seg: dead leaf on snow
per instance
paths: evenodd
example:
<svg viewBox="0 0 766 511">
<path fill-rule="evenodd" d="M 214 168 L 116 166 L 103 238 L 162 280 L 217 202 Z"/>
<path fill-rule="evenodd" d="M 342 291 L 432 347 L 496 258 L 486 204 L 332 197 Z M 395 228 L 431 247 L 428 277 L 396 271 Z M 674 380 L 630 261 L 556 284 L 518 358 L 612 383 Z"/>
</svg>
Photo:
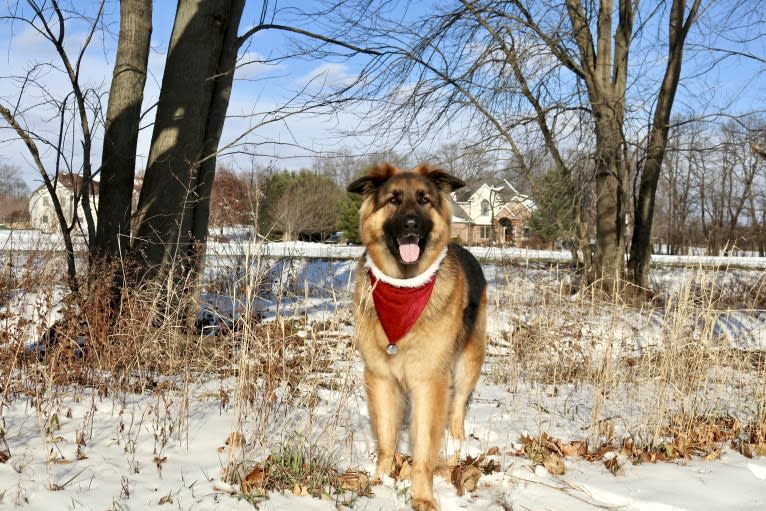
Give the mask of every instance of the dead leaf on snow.
<svg viewBox="0 0 766 511">
<path fill-rule="evenodd" d="M 344 490 L 362 493 L 366 491 L 369 486 L 370 482 L 369 476 L 364 472 L 349 470 L 339 476 L 340 485 Z"/>
<path fill-rule="evenodd" d="M 620 463 L 617 456 L 606 459 L 603 463 L 604 465 L 611 474 L 615 476 L 617 475 L 621 467 Z"/>
<path fill-rule="evenodd" d="M 563 445 L 561 447 L 562 454 L 567 457 L 584 457 L 587 453 L 588 449 L 587 442 L 583 441 L 572 441 L 571 443 Z"/>
<path fill-rule="evenodd" d="M 563 460 L 561 456 L 556 453 L 551 452 L 544 457 L 542 461 L 542 465 L 550 474 L 555 475 L 563 475 L 565 472 L 565 468 Z"/>
<path fill-rule="evenodd" d="M 475 465 L 458 465 L 452 470 L 451 479 L 454 486 L 456 487 L 458 496 L 463 496 L 466 491 L 471 492 L 475 491 L 479 480 L 482 474 L 480 470 Z"/>
<path fill-rule="evenodd" d="M 263 489 L 265 481 L 266 472 L 263 466 L 259 465 L 249 472 L 241 482 L 240 485 L 243 493 L 250 493 L 256 490 Z"/>
</svg>

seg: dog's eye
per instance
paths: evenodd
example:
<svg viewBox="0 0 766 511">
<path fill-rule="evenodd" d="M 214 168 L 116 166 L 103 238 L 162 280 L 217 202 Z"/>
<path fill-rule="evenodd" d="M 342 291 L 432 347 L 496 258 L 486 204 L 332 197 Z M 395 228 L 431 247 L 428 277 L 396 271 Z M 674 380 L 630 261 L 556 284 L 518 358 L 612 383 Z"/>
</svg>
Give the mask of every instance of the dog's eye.
<svg viewBox="0 0 766 511">
<path fill-rule="evenodd" d="M 399 194 L 395 194 L 390 197 L 388 202 L 393 205 L 400 205 L 402 201 L 401 197 Z"/>
<path fill-rule="evenodd" d="M 419 204 L 424 205 L 428 204 L 431 202 L 429 197 L 424 193 L 420 192 L 418 195 L 417 199 Z"/>
</svg>

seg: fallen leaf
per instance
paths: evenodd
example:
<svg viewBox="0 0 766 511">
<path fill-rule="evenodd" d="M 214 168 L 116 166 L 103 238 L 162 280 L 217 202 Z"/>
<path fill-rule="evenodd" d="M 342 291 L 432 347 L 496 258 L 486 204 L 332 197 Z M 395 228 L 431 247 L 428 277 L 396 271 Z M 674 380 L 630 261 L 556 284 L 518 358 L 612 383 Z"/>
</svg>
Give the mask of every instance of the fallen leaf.
<svg viewBox="0 0 766 511">
<path fill-rule="evenodd" d="M 348 470 L 339 476 L 340 487 L 348 491 L 353 491 L 359 493 L 363 493 L 368 489 L 370 482 L 369 476 L 364 472 Z"/>
<path fill-rule="evenodd" d="M 256 490 L 261 490 L 264 486 L 266 473 L 263 466 L 257 466 L 247 474 L 240 484 L 243 493 L 250 493 Z"/>
<path fill-rule="evenodd" d="M 616 476 L 621 467 L 620 463 L 617 456 L 604 460 L 603 464 L 612 475 Z"/>
<path fill-rule="evenodd" d="M 561 456 L 555 453 L 548 453 L 543 459 L 542 464 L 545 469 L 552 475 L 563 475 L 565 472 L 565 468 L 563 460 Z"/>
<path fill-rule="evenodd" d="M 479 480 L 482 474 L 480 470 L 475 465 L 468 465 L 466 466 L 458 466 L 453 469 L 452 474 L 452 484 L 456 487 L 458 496 L 463 496 L 466 491 L 471 492 L 475 491 Z"/>
<path fill-rule="evenodd" d="M 573 441 L 568 444 L 562 445 L 561 450 L 564 456 L 569 457 L 584 457 L 587 453 L 588 449 L 587 442 L 583 441 Z"/>
</svg>

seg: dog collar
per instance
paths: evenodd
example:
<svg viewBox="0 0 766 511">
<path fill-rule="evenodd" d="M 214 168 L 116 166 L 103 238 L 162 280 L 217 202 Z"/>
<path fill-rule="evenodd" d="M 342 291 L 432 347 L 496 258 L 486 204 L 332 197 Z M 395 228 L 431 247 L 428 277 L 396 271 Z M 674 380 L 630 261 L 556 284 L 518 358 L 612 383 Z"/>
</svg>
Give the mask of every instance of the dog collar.
<svg viewBox="0 0 766 511">
<path fill-rule="evenodd" d="M 425 308 L 429 300 L 436 282 L 436 274 L 447 252 L 446 247 L 431 265 L 422 273 L 415 277 L 408 279 L 400 279 L 391 277 L 385 274 L 378 268 L 367 254 L 365 266 L 368 270 L 372 287 L 372 293 L 375 309 L 384 331 L 389 341 L 387 352 L 392 355 L 397 352 L 396 343 L 407 334 L 420 316 Z"/>
</svg>

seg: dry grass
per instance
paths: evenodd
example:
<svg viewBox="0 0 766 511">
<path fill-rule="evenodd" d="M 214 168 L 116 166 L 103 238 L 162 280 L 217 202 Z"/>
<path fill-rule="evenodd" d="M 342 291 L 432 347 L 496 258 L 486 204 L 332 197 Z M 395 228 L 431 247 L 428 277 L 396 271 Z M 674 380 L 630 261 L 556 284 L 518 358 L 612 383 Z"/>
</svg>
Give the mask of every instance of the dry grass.
<svg viewBox="0 0 766 511">
<path fill-rule="evenodd" d="M 710 430 L 709 418 L 732 418 L 735 426 L 714 421 L 719 431 L 714 437 L 729 439 L 732 446 L 746 454 L 762 452 L 766 445 L 760 440 L 766 427 L 766 401 L 764 351 L 739 347 L 740 340 L 726 338 L 721 331 L 722 318 L 734 313 L 753 318 L 753 325 L 764 325 L 758 311 L 764 299 L 763 278 L 759 271 L 743 275 L 699 269 L 689 271 L 678 288 L 638 302 L 633 294 L 627 302 L 602 296 L 596 288 L 573 289 L 564 281 L 545 281 L 550 276 L 517 268 L 502 270 L 506 285 L 498 288 L 494 299 L 497 310 L 507 311 L 508 322 L 496 338 L 491 339 L 490 360 L 486 369 L 489 382 L 516 387 L 521 381 L 551 389 L 548 394 L 555 395 L 561 386 L 574 386 L 590 405 L 589 421 L 581 426 L 589 432 L 582 440 L 597 449 L 607 446 L 618 447 L 628 438 L 636 452 L 655 452 L 658 448 L 701 436 L 700 429 Z M 684 454 L 706 449 L 675 449 Z"/>
<path fill-rule="evenodd" d="M 309 494 L 328 495 L 344 503 L 342 473 L 328 453 L 312 450 L 317 438 L 338 439 L 347 437 L 341 404 L 360 389 L 357 375 L 351 369 L 358 360 L 349 335 L 347 297 L 337 289 L 316 289 L 296 280 L 277 278 L 280 288 L 272 294 L 282 315 L 264 323 L 257 299 L 274 290 L 273 262 L 239 252 L 210 279 L 210 289 L 244 305 L 216 337 L 189 330 L 179 313 L 187 304 L 170 303 L 159 289 L 125 290 L 118 319 L 110 317 L 106 291 L 93 293 L 85 303 L 61 295 L 59 260 L 31 253 L 0 281 L 1 406 L 23 396 L 33 400 L 41 436 L 49 437 L 59 410 L 55 404 L 61 394 L 95 389 L 97 396 L 152 395 L 163 415 L 131 417 L 118 440 L 130 457 L 138 428 L 151 427 L 156 433 L 157 466 L 161 470 L 163 449 L 171 437 L 183 441 L 189 425 L 196 390 L 212 381 L 219 390 L 206 396 L 234 415 L 222 473 L 256 500 L 259 490 L 303 488 Z M 764 304 L 764 278 L 699 270 L 690 271 L 679 287 L 646 299 L 610 299 L 593 288 L 582 287 L 565 271 L 492 265 L 496 284 L 491 290 L 492 336 L 482 384 L 499 385 L 516 392 L 522 387 L 539 389 L 539 406 L 551 408 L 577 422 L 583 437 L 557 440 L 547 436 L 527 437 L 518 453 L 538 464 L 556 454 L 608 462 L 614 453 L 633 463 L 698 456 L 715 458 L 723 447 L 731 447 L 749 456 L 766 455 L 766 361 L 763 351 L 743 349 L 720 334 L 720 316 L 734 311 L 755 316 Z M 318 294 L 338 306 L 336 313 L 319 322 L 313 319 L 306 304 L 286 313 L 286 304 L 307 303 Z M 43 337 L 56 309 L 62 322 L 44 358 L 27 349 L 30 343 Z M 324 391 L 333 391 L 340 403 L 319 425 L 311 420 Z M 574 420 L 564 393 L 577 396 L 586 411 Z M 17 303 L 26 296 L 24 315 L 2 307 Z M 265 478 L 261 485 L 252 485 L 259 466 Z M 76 349 L 78 337 L 86 339 L 85 350 Z M 292 428 L 295 436 L 274 435 Z M 368 492 L 364 484 L 353 495 Z M 0 433 L 0 457 L 5 455 Z M 348 446 L 354 439 L 336 442 Z"/>
</svg>

